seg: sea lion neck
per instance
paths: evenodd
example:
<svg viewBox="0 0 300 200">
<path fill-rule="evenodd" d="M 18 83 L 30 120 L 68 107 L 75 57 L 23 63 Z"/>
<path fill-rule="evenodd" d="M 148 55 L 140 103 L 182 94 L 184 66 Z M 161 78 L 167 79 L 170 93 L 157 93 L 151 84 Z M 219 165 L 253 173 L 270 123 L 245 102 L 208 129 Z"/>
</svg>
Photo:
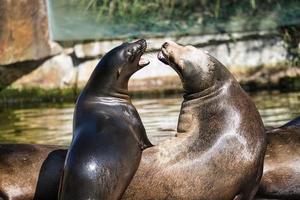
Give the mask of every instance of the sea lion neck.
<svg viewBox="0 0 300 200">
<path fill-rule="evenodd" d="M 108 97 L 115 97 L 128 100 L 130 98 L 128 90 L 128 83 L 130 76 L 128 77 L 118 77 L 120 76 L 118 71 L 121 67 L 110 66 L 104 62 L 100 61 L 100 62 L 95 69 L 85 87 L 85 94 L 89 96 L 96 96 L 101 97 L 99 96 Z"/>
<path fill-rule="evenodd" d="M 227 92 L 233 85 L 233 81 L 229 79 L 228 81 L 224 82 L 220 82 L 205 90 L 197 93 L 189 94 L 184 94 L 183 99 L 184 99 L 182 104 L 180 113 L 178 121 L 177 132 L 179 135 L 183 133 L 190 134 L 194 134 L 194 132 L 201 134 L 206 134 L 199 131 L 202 125 L 201 121 L 205 121 L 207 116 L 201 117 L 196 114 L 199 113 L 203 113 L 209 115 L 213 115 L 219 112 L 219 110 L 210 109 L 208 108 L 214 108 L 219 106 L 218 103 L 221 98 L 225 101 L 226 96 Z M 207 122 L 204 122 L 205 126 L 207 126 Z M 209 113 L 208 112 L 209 109 Z"/>
<path fill-rule="evenodd" d="M 221 83 L 219 82 L 203 90 L 203 91 L 191 93 L 187 91 L 184 92 L 183 97 L 184 101 L 187 101 L 195 99 L 208 99 L 214 97 L 218 92 L 224 88 L 224 83 Z"/>
<path fill-rule="evenodd" d="M 225 91 L 229 91 L 236 81 L 227 69 L 222 64 L 212 57 L 210 55 L 209 70 L 206 71 L 206 75 L 203 75 L 202 71 L 201 73 L 197 73 L 193 70 L 186 74 L 187 71 L 183 71 L 181 74 L 181 78 L 183 83 L 184 89 L 183 101 L 179 118 L 177 131 L 180 135 L 180 133 L 189 133 L 193 134 L 194 132 L 202 134 L 206 134 L 199 131 L 202 125 L 201 121 L 206 120 L 205 115 L 203 118 L 198 116 L 197 113 L 205 113 L 208 115 L 213 115 L 219 112 L 220 110 L 214 108 L 218 106 L 218 102 L 220 102 L 220 99 L 225 98 L 229 93 Z M 196 126 L 190 126 L 192 120 L 196 120 Z M 205 124 L 210 122 L 202 122 Z M 200 68 L 193 68 L 196 69 Z"/>
<path fill-rule="evenodd" d="M 233 77 L 224 65 L 223 65 L 217 60 L 212 56 L 205 54 L 202 59 L 197 60 L 194 62 L 184 61 L 183 67 L 179 70 L 175 70 L 180 77 L 183 86 L 184 92 L 184 96 L 198 96 L 200 97 L 209 93 L 209 91 L 213 91 L 229 80 L 234 78 Z"/>
</svg>

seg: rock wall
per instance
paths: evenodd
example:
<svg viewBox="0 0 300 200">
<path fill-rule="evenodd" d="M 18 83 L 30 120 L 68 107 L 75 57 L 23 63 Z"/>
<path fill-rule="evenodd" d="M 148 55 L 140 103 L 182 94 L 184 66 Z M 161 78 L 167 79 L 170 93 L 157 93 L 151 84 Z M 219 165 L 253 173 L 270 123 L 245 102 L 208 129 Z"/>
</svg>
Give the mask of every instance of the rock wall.
<svg viewBox="0 0 300 200">
<path fill-rule="evenodd" d="M 156 56 L 162 43 L 167 40 L 172 40 L 182 44 L 190 44 L 208 51 L 233 71 L 243 71 L 263 65 L 272 65 L 285 61 L 287 57 L 287 52 L 284 41 L 274 32 L 249 32 L 251 33 L 235 34 L 231 35 L 225 34 L 197 36 L 186 36 L 174 38 L 148 38 L 148 51 L 145 56 L 151 61 L 150 65 L 139 71 L 133 77 L 130 86 L 132 89 L 144 87 L 160 87 L 165 85 L 164 81 L 159 79 L 159 77 L 174 77 L 174 85 L 178 85 L 179 80 L 175 72 L 169 67 L 161 63 Z M 39 66 L 35 68 L 29 73 L 13 81 L 11 86 L 20 88 L 29 87 L 58 88 L 71 87 L 75 85 L 81 87 L 85 84 L 94 68 L 105 53 L 114 47 L 122 43 L 122 40 L 112 40 L 110 41 L 99 41 L 87 43 L 76 44 L 72 47 L 65 48 L 57 55 L 46 60 Z"/>
<path fill-rule="evenodd" d="M 30 73 L 23 76 L 15 81 L 12 85 L 22 88 L 30 88 L 34 87 L 49 88 L 57 88 L 70 87 L 74 85 L 74 81 L 76 70 L 73 65 L 71 57 L 65 54 L 60 54 L 49 59 L 48 59 L 37 68 Z"/>
<path fill-rule="evenodd" d="M 10 0 L 1 0 L 0 3 L 0 65 L 6 65 L 18 62 L 33 60 L 38 60 L 59 53 L 62 49 L 55 43 L 49 40 L 48 23 L 46 7 L 44 0 L 20 0 L 16 1 Z"/>
</svg>

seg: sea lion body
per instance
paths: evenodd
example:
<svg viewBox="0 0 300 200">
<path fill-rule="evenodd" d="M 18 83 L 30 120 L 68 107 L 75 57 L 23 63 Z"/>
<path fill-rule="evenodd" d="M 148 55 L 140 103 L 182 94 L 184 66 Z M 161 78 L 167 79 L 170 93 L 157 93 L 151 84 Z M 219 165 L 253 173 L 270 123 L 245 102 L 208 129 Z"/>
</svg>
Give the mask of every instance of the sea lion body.
<svg viewBox="0 0 300 200">
<path fill-rule="evenodd" d="M 191 46 L 184 47 L 168 41 L 162 48 L 163 55 L 159 53 L 159 59 L 165 63 L 171 65 L 178 73 L 182 81 L 185 93 L 178 122 L 177 137 L 166 141 L 144 151 L 140 166 L 122 199 L 148 200 L 183 199 L 237 200 L 252 199 L 256 192 L 262 174 L 264 153 L 266 148 L 264 128 L 259 114 L 255 106 L 248 96 L 241 88 L 237 82 L 224 66 L 211 56 Z"/>
<path fill-rule="evenodd" d="M 67 147 L 40 145 L 18 144 L 0 144 L 0 199 L 14 199 L 29 200 L 34 199 L 53 200 L 57 199 L 58 187 L 67 151 Z M 267 131 L 267 138 L 268 144 L 264 164 L 264 170 L 257 195 L 256 200 L 289 199 L 298 199 L 300 195 L 300 190 L 298 190 L 300 183 L 300 173 L 298 168 L 300 161 L 300 143 L 299 139 L 300 135 L 299 128 L 295 126 L 291 126 L 288 128 L 273 128 L 273 130 Z M 153 147 L 144 151 L 140 167 L 143 171 L 139 170 L 133 181 L 143 181 L 146 176 L 144 171 L 148 168 L 148 171 L 153 170 L 151 167 L 151 160 L 156 160 L 154 155 L 158 156 L 156 151 Z M 132 183 L 129 189 L 133 192 L 140 190 L 132 187 L 137 188 L 137 184 Z M 140 189 L 144 190 L 145 185 L 140 185 Z M 157 146 L 163 146 L 164 143 Z"/>
<path fill-rule="evenodd" d="M 264 164 L 264 173 L 262 178 L 257 196 L 268 199 L 276 199 L 293 200 L 300 199 L 300 127 L 297 122 L 299 119 L 299 117 L 278 128 L 267 131 L 267 138 L 268 144 Z"/>
<path fill-rule="evenodd" d="M 66 158 L 64 170 L 59 193 L 59 200 L 85 200 L 89 199 L 114 200 L 120 199 L 132 178 L 139 165 L 143 149 L 152 146 L 146 135 L 145 129 L 135 108 L 132 104 L 128 95 L 128 81 L 131 75 L 143 66 L 139 66 L 139 61 L 146 48 L 146 40 L 140 40 L 133 43 L 126 43 L 113 49 L 104 56 L 96 67 L 90 79 L 78 98 L 74 114 L 73 133 L 73 138 Z"/>
<path fill-rule="evenodd" d="M 300 116 L 297 117 L 292 120 L 288 122 L 279 128 L 294 126 L 300 126 Z"/>
<path fill-rule="evenodd" d="M 33 200 L 31 199 L 39 200 L 56 200 L 59 186 L 59 182 L 63 168 L 66 154 L 67 152 L 66 147 L 42 145 L 18 144 L 0 144 L 0 200 Z"/>
</svg>

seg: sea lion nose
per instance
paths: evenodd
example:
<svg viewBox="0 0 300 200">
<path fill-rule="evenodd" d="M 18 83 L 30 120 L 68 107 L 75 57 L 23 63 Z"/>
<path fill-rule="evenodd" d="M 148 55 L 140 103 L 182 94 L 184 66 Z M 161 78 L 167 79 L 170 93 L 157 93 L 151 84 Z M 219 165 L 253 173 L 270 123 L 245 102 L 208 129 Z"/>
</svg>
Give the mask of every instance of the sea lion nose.
<svg viewBox="0 0 300 200">
<path fill-rule="evenodd" d="M 140 48 L 147 45 L 147 43 L 145 39 L 141 39 L 135 42 L 138 44 L 139 48 Z"/>
<path fill-rule="evenodd" d="M 136 46 L 135 45 L 132 49 L 133 52 L 135 53 L 140 47 L 140 45 Z"/>
<path fill-rule="evenodd" d="M 146 40 L 144 39 L 140 39 L 139 42 L 141 45 L 145 45 L 146 44 Z"/>
<path fill-rule="evenodd" d="M 163 48 L 167 48 L 169 45 L 168 41 L 167 43 L 166 41 L 162 46 Z"/>
</svg>

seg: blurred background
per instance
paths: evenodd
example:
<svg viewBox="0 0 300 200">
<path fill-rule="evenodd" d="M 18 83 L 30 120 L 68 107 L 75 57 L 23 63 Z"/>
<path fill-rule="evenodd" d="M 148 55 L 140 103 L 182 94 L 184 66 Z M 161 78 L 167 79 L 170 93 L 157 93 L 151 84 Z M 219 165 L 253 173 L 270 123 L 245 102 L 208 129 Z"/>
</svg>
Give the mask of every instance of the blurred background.
<svg viewBox="0 0 300 200">
<path fill-rule="evenodd" d="M 279 126 L 300 114 L 300 0 L 193 0 L 188 1 L 172 0 L 48 0 L 24 0 L 20 1 L 0 0 L 0 143 L 11 143 L 69 144 L 72 136 L 72 119 L 75 100 L 98 62 L 106 52 L 125 41 L 129 41 L 139 38 L 145 38 L 148 42 L 148 50 L 145 56 L 151 61 L 150 65 L 137 72 L 130 81 L 130 91 L 133 101 L 139 112 L 151 141 L 155 143 L 174 136 L 182 97 L 182 88 L 179 78 L 173 70 L 157 60 L 156 55 L 165 40 L 171 40 L 185 45 L 190 44 L 208 51 L 229 68 L 256 104 L 266 126 Z"/>
</svg>

